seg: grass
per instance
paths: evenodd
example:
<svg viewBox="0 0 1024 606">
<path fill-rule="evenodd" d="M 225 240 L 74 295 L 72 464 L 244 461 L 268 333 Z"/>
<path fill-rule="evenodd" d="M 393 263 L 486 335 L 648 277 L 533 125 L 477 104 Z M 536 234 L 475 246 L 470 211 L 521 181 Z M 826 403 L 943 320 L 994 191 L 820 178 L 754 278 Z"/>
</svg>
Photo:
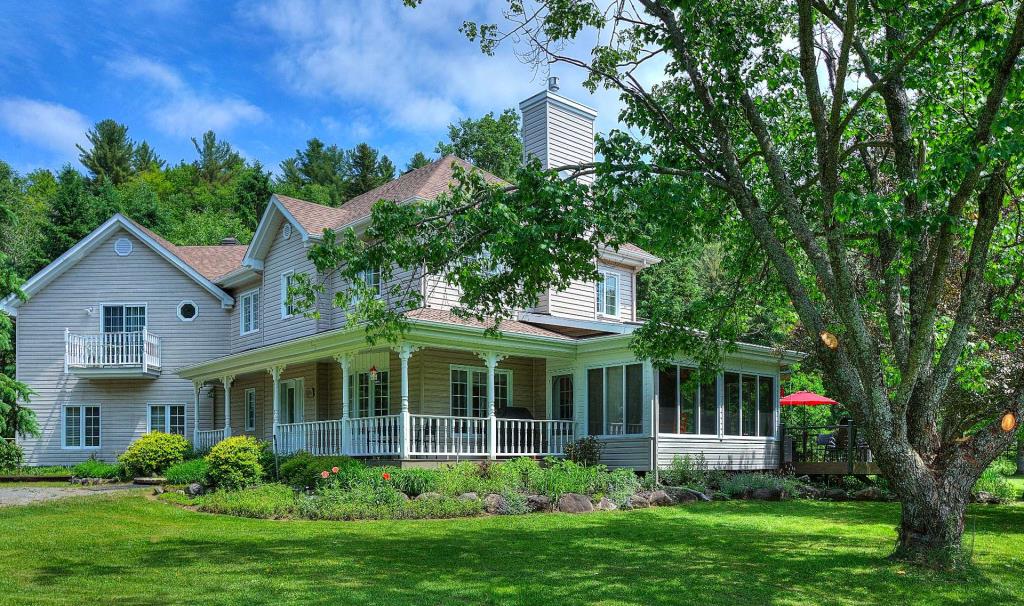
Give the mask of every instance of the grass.
<svg viewBox="0 0 1024 606">
<path fill-rule="evenodd" d="M 579 516 L 551 514 L 438 521 L 335 522 L 253 520 L 193 512 L 136 494 L 68 500 L 4 510 L 0 515 L 0 535 L 7 537 L 0 563 L 0 603 L 39 604 L 116 603 L 175 604 L 608 604 L 890 604 L 1015 603 L 1024 592 L 1024 505 L 972 507 L 969 524 L 976 568 L 956 579 L 887 562 L 893 541 L 897 507 L 886 503 L 762 502 L 733 501 Z"/>
<path fill-rule="evenodd" d="M 1011 485 L 1016 490 L 1018 497 L 1024 499 L 1024 476 L 1018 475 L 1007 478 L 1007 480 Z"/>
</svg>

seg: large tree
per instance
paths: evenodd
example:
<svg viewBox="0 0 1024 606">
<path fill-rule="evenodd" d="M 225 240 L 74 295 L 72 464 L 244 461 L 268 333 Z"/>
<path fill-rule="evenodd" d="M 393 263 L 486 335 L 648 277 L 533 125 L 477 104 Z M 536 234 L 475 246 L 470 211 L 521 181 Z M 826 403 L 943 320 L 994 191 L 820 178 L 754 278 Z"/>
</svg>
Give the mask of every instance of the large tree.
<svg viewBox="0 0 1024 606">
<path fill-rule="evenodd" d="M 80 153 L 78 158 L 88 170 L 96 182 L 117 185 L 128 179 L 136 171 L 133 164 L 135 150 L 133 142 L 129 139 L 126 126 L 111 119 L 106 119 L 97 123 L 86 135 L 90 145 L 88 150 L 77 144 Z"/>
<path fill-rule="evenodd" d="M 296 150 L 294 156 L 281 162 L 281 173 L 276 189 L 281 193 L 328 204 L 335 207 L 346 200 L 346 188 L 348 179 L 345 152 L 336 145 L 325 145 L 320 139 L 314 138 L 307 141 L 305 150 Z"/>
<path fill-rule="evenodd" d="M 395 167 L 388 157 L 365 143 L 361 143 L 345 153 L 345 164 L 347 173 L 346 194 L 349 199 L 376 188 L 394 179 L 395 175 Z"/>
<path fill-rule="evenodd" d="M 845 0 L 736 0 L 703 2 L 549 0 L 507 3 L 505 24 L 465 24 L 462 29 L 488 53 L 504 42 L 520 41 L 519 56 L 576 67 L 589 87 L 615 89 L 624 103 L 619 119 L 632 130 L 597 138 L 599 162 L 541 170 L 536 161 L 515 173 L 515 187 L 491 187 L 478 175 L 457 170 L 458 184 L 438 200 L 414 205 L 377 204 L 369 231 L 328 236 L 310 254 L 320 271 L 339 271 L 354 280 L 362 267 L 419 267 L 444 275 L 465 293 L 459 313 L 504 317 L 533 304 L 548 287 L 563 288 L 573 279 L 596 279 L 593 261 L 599 246 L 634 241 L 667 256 L 711 235 L 722 244 L 728 278 L 700 304 L 675 306 L 648 322 L 633 341 L 637 353 L 661 363 L 682 351 L 714 366 L 738 334 L 723 319 L 737 307 L 754 305 L 751 290 L 776 291 L 789 301 L 829 390 L 850 410 L 902 505 L 896 555 L 913 561 L 959 562 L 966 506 L 978 475 L 1014 440 L 1022 410 L 1022 316 L 1020 207 L 1022 78 L 1018 65 L 1024 40 L 1024 4 L 1018 0 L 956 0 L 915 4 Z M 356 316 L 369 319 L 370 337 L 394 338 L 406 327 L 401 317 L 360 298 Z M 589 55 L 571 56 L 572 40 L 585 33 Z M 639 73 L 657 65 L 658 82 L 645 86 Z M 575 179 L 593 174 L 592 187 Z"/>
<path fill-rule="evenodd" d="M 478 119 L 465 118 L 453 124 L 449 124 L 448 141 L 440 141 L 434 151 L 442 156 L 453 154 L 504 179 L 511 178 L 521 163 L 523 152 L 519 131 L 519 115 L 513 108 L 505 109 L 497 118 L 492 111 Z"/>
<path fill-rule="evenodd" d="M 244 160 L 227 141 L 217 139 L 215 132 L 211 130 L 203 134 L 201 143 L 193 137 L 192 142 L 199 158 L 193 163 L 199 172 L 201 178 L 208 184 L 221 184 L 229 181 L 244 164 Z"/>
</svg>

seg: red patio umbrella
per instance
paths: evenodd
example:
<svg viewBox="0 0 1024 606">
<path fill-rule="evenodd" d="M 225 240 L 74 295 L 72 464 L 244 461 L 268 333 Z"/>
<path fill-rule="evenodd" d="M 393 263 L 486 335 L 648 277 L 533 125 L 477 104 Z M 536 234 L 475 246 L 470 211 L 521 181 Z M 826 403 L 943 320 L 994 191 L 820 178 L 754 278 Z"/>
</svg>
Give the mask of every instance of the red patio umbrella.
<svg viewBox="0 0 1024 606">
<path fill-rule="evenodd" d="M 839 403 L 836 401 L 821 395 L 808 391 L 798 391 L 786 396 L 780 398 L 780 405 L 787 406 L 807 406 L 830 405 L 835 405 Z"/>
</svg>

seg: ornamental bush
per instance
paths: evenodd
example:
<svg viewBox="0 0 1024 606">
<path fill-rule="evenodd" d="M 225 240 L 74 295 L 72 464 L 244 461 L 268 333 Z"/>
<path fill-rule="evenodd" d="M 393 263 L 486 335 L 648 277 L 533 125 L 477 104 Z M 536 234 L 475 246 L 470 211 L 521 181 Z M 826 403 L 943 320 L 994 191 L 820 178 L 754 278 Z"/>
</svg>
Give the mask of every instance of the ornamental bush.
<svg viewBox="0 0 1024 606">
<path fill-rule="evenodd" d="M 164 476 L 169 484 L 182 485 L 196 483 L 204 485 L 207 484 L 207 474 L 209 467 L 209 463 L 203 458 L 184 461 L 171 466 L 164 472 Z"/>
<path fill-rule="evenodd" d="M 118 459 L 123 466 L 128 477 L 154 476 L 161 473 L 169 467 L 184 460 L 191 453 L 191 446 L 187 439 L 180 435 L 160 432 L 151 432 L 143 436 L 131 444 L 125 452 Z"/>
<path fill-rule="evenodd" d="M 18 470 L 21 466 L 23 462 L 23 452 L 20 446 L 12 441 L 4 440 L 0 440 L 0 472 L 8 473 L 12 473 Z"/>
<path fill-rule="evenodd" d="M 122 478 L 125 472 L 123 465 L 119 464 L 107 463 L 92 456 L 90 458 L 72 467 L 71 472 L 73 476 L 80 478 L 92 478 L 113 479 Z"/>
<path fill-rule="evenodd" d="M 236 436 L 225 439 L 212 447 L 206 458 L 208 464 L 207 477 L 210 484 L 217 488 L 233 490 L 256 485 L 262 481 L 265 472 L 261 463 L 263 447 L 258 440 L 250 436 Z"/>
</svg>

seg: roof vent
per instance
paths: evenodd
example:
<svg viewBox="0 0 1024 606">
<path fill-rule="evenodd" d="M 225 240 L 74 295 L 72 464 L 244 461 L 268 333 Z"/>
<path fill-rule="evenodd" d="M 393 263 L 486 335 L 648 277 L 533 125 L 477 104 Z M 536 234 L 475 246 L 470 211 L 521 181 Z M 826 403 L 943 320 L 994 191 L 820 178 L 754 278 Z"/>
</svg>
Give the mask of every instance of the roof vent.
<svg viewBox="0 0 1024 606">
<path fill-rule="evenodd" d="M 119 256 L 127 256 L 131 254 L 133 250 L 133 245 L 130 239 L 122 237 L 115 240 L 114 249 L 115 253 Z"/>
<path fill-rule="evenodd" d="M 556 76 L 549 76 L 548 79 L 548 90 L 552 92 L 557 92 L 559 89 L 559 78 Z"/>
<path fill-rule="evenodd" d="M 229 236 L 222 239 L 220 243 L 222 245 L 237 245 L 240 243 L 235 236 Z"/>
</svg>

